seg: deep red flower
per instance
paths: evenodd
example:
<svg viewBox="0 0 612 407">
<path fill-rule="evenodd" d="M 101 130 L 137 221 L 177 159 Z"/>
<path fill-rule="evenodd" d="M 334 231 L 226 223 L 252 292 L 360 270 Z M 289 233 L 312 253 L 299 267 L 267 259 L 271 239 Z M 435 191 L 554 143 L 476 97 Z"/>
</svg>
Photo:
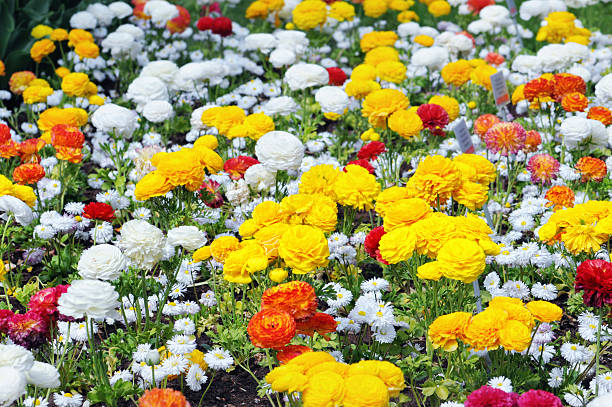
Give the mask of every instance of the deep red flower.
<svg viewBox="0 0 612 407">
<path fill-rule="evenodd" d="M 467 398 L 464 404 L 465 407 L 513 407 L 513 401 L 511 395 L 502 390 L 488 386 L 482 386 L 482 387 L 472 392 Z"/>
<path fill-rule="evenodd" d="M 490 5 L 494 5 L 495 4 L 495 0 L 468 0 L 467 3 L 468 9 L 474 13 L 474 15 L 479 14 L 480 11 L 484 8 Z"/>
<path fill-rule="evenodd" d="M 212 26 L 212 32 L 221 36 L 226 37 L 232 34 L 232 22 L 230 18 L 224 17 L 218 17 L 213 20 Z"/>
<path fill-rule="evenodd" d="M 364 243 L 364 247 L 367 254 L 371 257 L 375 259 L 384 264 L 389 264 L 382 257 L 379 250 L 379 243 L 382 236 L 386 233 L 383 226 L 378 226 L 370 231 L 366 237 Z"/>
<path fill-rule="evenodd" d="M 89 219 L 101 220 L 110 222 L 114 219 L 115 215 L 114 210 L 111 205 L 105 203 L 97 202 L 93 202 L 86 205 L 83 211 L 83 216 Z"/>
<path fill-rule="evenodd" d="M 50 316 L 57 312 L 57 301 L 60 295 L 54 287 L 50 287 L 39 291 L 31 297 L 27 307 L 32 311 L 35 311 L 39 313 L 44 316 Z"/>
<path fill-rule="evenodd" d="M 379 141 L 372 141 L 362 146 L 357 155 L 359 159 L 376 160 L 379 155 L 387 151 L 386 147 L 384 143 Z"/>
<path fill-rule="evenodd" d="M 196 26 L 200 31 L 210 30 L 212 27 L 213 22 L 214 18 L 207 16 L 203 16 L 205 17 L 202 17 L 197 21 Z"/>
<path fill-rule="evenodd" d="M 49 325 L 46 317 L 35 311 L 30 310 L 24 314 L 14 314 L 8 323 L 8 334 L 10 339 L 18 345 L 31 349 L 40 345 L 49 337 Z"/>
<path fill-rule="evenodd" d="M 219 190 L 221 186 L 218 182 L 212 180 L 204 181 L 199 191 L 200 193 L 200 197 L 205 204 L 209 207 L 213 208 L 217 208 L 222 206 L 224 202 L 223 196 Z"/>
<path fill-rule="evenodd" d="M 595 307 L 602 307 L 605 305 L 612 305 L 612 263 L 599 259 L 587 260 L 583 262 L 578 266 L 575 281 L 575 288 L 576 292 L 583 291 L 583 301 L 586 306 Z"/>
<path fill-rule="evenodd" d="M 261 163 L 256 159 L 249 156 L 239 156 L 234 158 L 228 159 L 224 164 L 224 171 L 227 172 L 232 180 L 238 180 L 243 178 L 245 173 L 247 169 L 253 165 Z"/>
<path fill-rule="evenodd" d="M 204 14 L 215 13 L 221 13 L 221 9 L 219 3 L 220 2 L 213 2 L 212 4 L 208 5 L 203 5 L 202 7 L 202 11 Z"/>
<path fill-rule="evenodd" d="M 422 104 L 417 110 L 418 115 L 422 120 L 424 128 L 428 129 L 434 135 L 442 136 L 445 134 L 443 129 L 449 122 L 449 118 L 448 114 L 444 109 L 444 108 L 436 104 Z"/>
<path fill-rule="evenodd" d="M 313 336 L 315 332 L 321 335 L 326 339 L 329 340 L 326 334 L 335 332 L 338 322 L 330 315 L 322 312 L 318 312 L 310 317 L 302 320 L 296 321 L 296 334 L 300 334 L 304 335 Z"/>
<path fill-rule="evenodd" d="M 0 333 L 5 334 L 9 333 L 8 332 L 8 324 L 11 318 L 13 317 L 14 313 L 13 311 L 6 309 L 0 309 Z"/>
<path fill-rule="evenodd" d="M 374 174 L 375 171 L 374 168 L 367 159 L 357 159 L 359 160 L 354 160 L 347 163 L 346 165 L 357 165 L 362 167 L 366 169 L 371 173 L 369 174 Z M 345 173 L 346 171 L 346 166 L 344 169 Z"/>
<path fill-rule="evenodd" d="M 335 86 L 339 86 L 343 85 L 347 78 L 347 76 L 345 72 L 340 68 L 336 67 L 329 67 L 331 68 L 327 68 L 327 69 L 329 76 L 329 85 Z"/>
<path fill-rule="evenodd" d="M 4 144 L 11 140 L 11 136 L 10 129 L 6 124 L 0 123 L 0 144 Z"/>
<path fill-rule="evenodd" d="M 532 389 L 522 394 L 518 399 L 518 407 L 563 407 L 562 403 L 558 397 L 548 392 L 541 390 L 534 390 Z"/>
</svg>

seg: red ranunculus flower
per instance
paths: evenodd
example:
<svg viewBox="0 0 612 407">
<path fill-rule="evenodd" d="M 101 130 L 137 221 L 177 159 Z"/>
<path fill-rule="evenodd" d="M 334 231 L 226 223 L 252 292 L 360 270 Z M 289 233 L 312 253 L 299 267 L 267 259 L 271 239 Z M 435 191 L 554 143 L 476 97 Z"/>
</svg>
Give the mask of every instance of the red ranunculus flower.
<svg viewBox="0 0 612 407">
<path fill-rule="evenodd" d="M 286 363 L 295 357 L 307 352 L 312 352 L 312 349 L 306 346 L 302 345 L 288 345 L 283 348 L 281 348 L 277 354 L 277 358 L 281 365 Z"/>
<path fill-rule="evenodd" d="M 372 160 L 376 160 L 379 155 L 387 151 L 386 147 L 384 143 L 379 141 L 372 141 L 362 146 L 360 150 L 357 155 L 359 159 Z"/>
<path fill-rule="evenodd" d="M 35 184 L 46 175 L 43 167 L 37 163 L 25 163 L 27 164 L 22 164 L 16 167 L 13 172 L 13 177 L 14 181 L 22 185 L 27 184 Z"/>
<path fill-rule="evenodd" d="M 198 30 L 203 31 L 210 30 L 212 27 L 213 22 L 214 18 L 207 16 L 203 16 L 205 17 L 202 17 L 197 21 L 196 26 Z"/>
<path fill-rule="evenodd" d="M 227 172 L 232 180 L 238 180 L 243 178 L 245 173 L 247 169 L 253 165 L 261 163 L 257 159 L 247 156 L 239 156 L 237 157 L 228 159 L 224 164 L 223 168 L 225 172 Z"/>
<path fill-rule="evenodd" d="M 359 160 L 354 160 L 347 163 L 346 165 L 357 165 L 362 167 L 366 169 L 371 173 L 369 174 L 374 174 L 375 171 L 374 168 L 367 159 L 357 159 Z M 345 173 L 346 171 L 346 166 L 344 169 Z"/>
<path fill-rule="evenodd" d="M 327 69 L 329 76 L 329 85 L 335 86 L 339 86 L 343 85 L 347 78 L 347 76 L 345 72 L 340 68 L 336 67 L 329 67 L 331 68 L 327 68 Z"/>
<path fill-rule="evenodd" d="M 18 345 L 31 349 L 40 345 L 45 342 L 49 335 L 49 324 L 46 317 L 35 311 L 30 310 L 24 314 L 14 314 L 8 323 L 8 334 L 10 339 Z"/>
<path fill-rule="evenodd" d="M 13 311 L 6 309 L 0 309 L 0 333 L 5 334 L 9 333 L 8 332 L 8 325 L 11 318 L 13 317 L 14 313 Z"/>
<path fill-rule="evenodd" d="M 428 129 L 434 135 L 442 136 L 445 134 L 443 129 L 449 122 L 449 118 L 448 114 L 444 109 L 444 108 L 436 104 L 422 104 L 417 110 L 417 114 L 422 120 L 424 128 Z"/>
<path fill-rule="evenodd" d="M 480 11 L 484 8 L 490 5 L 494 5 L 495 4 L 495 0 L 468 0 L 467 3 L 468 9 L 474 13 L 474 15 L 479 14 Z"/>
<path fill-rule="evenodd" d="M 232 22 L 230 18 L 224 17 L 218 17 L 213 20 L 212 26 L 212 32 L 221 36 L 226 37 L 232 34 Z"/>
<path fill-rule="evenodd" d="M 485 60 L 488 64 L 495 65 L 501 65 L 505 60 L 505 58 L 501 55 L 497 53 L 493 52 L 490 52 L 486 55 Z"/>
<path fill-rule="evenodd" d="M 583 301 L 585 305 L 592 307 L 602 307 L 605 305 L 612 305 L 612 263 L 599 259 L 587 260 L 583 262 L 578 266 L 575 281 L 575 290 L 578 292 L 583 291 Z"/>
<path fill-rule="evenodd" d="M 83 216 L 89 219 L 108 221 L 112 221 L 115 216 L 114 210 L 111 205 L 105 203 L 97 202 L 93 202 L 86 205 L 83 211 Z"/>
<path fill-rule="evenodd" d="M 203 182 L 203 183 L 199 190 L 201 198 L 208 207 L 215 208 L 221 207 L 223 205 L 224 201 L 223 197 L 219 190 L 221 186 L 218 182 L 212 180 L 208 180 Z"/>
<path fill-rule="evenodd" d="M 558 397 L 548 392 L 541 390 L 534 390 L 532 389 L 522 394 L 518 399 L 518 407 L 563 407 L 563 405 Z"/>
<path fill-rule="evenodd" d="M 202 7 L 202 11 L 204 14 L 215 13 L 221 13 L 221 9 L 219 3 L 220 2 L 213 2 L 212 4 L 208 5 L 203 5 Z"/>
<path fill-rule="evenodd" d="M 488 386 L 483 386 L 469 394 L 464 404 L 465 407 L 514 407 L 513 397 L 508 393 L 502 390 Z"/>
<path fill-rule="evenodd" d="M 0 123 L 0 144 L 3 144 L 11 140 L 11 136 L 10 129 L 6 124 Z"/>
<path fill-rule="evenodd" d="M 313 336 L 315 332 L 323 336 L 327 341 L 329 338 L 326 334 L 335 332 L 338 322 L 330 315 L 322 312 L 318 312 L 310 317 L 303 320 L 296 321 L 296 334 L 300 334 L 304 335 Z"/>
<path fill-rule="evenodd" d="M 379 243 L 382 236 L 386 233 L 383 226 L 378 226 L 370 231 L 366 237 L 364 243 L 364 247 L 369 256 L 375 259 L 384 264 L 389 264 L 381 257 L 379 249 Z"/>
</svg>

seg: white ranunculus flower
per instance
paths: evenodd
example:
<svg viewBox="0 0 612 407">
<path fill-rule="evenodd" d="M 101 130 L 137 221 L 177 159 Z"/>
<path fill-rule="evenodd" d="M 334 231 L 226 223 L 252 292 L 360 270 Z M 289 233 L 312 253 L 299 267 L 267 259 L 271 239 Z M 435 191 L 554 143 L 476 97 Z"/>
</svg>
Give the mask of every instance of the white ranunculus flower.
<svg viewBox="0 0 612 407">
<path fill-rule="evenodd" d="M 292 66 L 285 73 L 284 81 L 288 84 L 290 89 L 294 91 L 297 90 L 302 90 L 310 87 L 326 85 L 329 83 L 329 75 L 326 69 L 320 65 L 300 63 Z"/>
<path fill-rule="evenodd" d="M 0 344 L 0 367 L 12 367 L 20 371 L 27 371 L 31 369 L 34 363 L 34 358 L 32 353 L 24 347 L 17 345 L 10 345 Z"/>
<path fill-rule="evenodd" d="M 179 226 L 168 231 L 167 236 L 167 243 L 174 247 L 181 246 L 190 252 L 198 249 L 206 244 L 206 233 L 202 231 L 195 226 Z"/>
<path fill-rule="evenodd" d="M 512 63 L 512 69 L 521 73 L 526 74 L 534 71 L 537 69 L 538 59 L 536 56 L 530 55 L 519 55 L 515 57 Z"/>
<path fill-rule="evenodd" d="M 144 39 L 145 34 L 143 30 L 139 27 L 132 24 L 123 24 L 118 27 L 115 31 L 117 33 L 123 33 L 131 35 L 134 39 L 136 41 L 140 41 Z"/>
<path fill-rule="evenodd" d="M 12 406 L 14 402 L 26 392 L 26 381 L 24 373 L 10 366 L 2 366 L 0 369 L 0 406 Z"/>
<path fill-rule="evenodd" d="M 432 70 L 441 70 L 443 66 L 447 63 L 449 59 L 449 55 L 448 50 L 442 47 L 434 46 L 429 48 L 422 48 L 416 51 L 412 56 L 411 60 L 411 64 L 417 66 L 423 66 L 428 68 Z"/>
<path fill-rule="evenodd" d="M 193 111 L 190 117 L 190 121 L 191 129 L 194 130 L 203 130 L 205 127 L 201 120 L 203 112 L 212 106 L 201 106 Z"/>
<path fill-rule="evenodd" d="M 464 35 L 460 34 L 454 34 L 447 44 L 447 48 L 452 52 L 456 54 L 457 53 L 464 53 L 470 51 L 474 46 L 471 39 Z"/>
<path fill-rule="evenodd" d="M 488 21 L 481 19 L 471 22 L 467 27 L 467 31 L 473 34 L 477 35 L 483 33 L 488 33 L 492 31 L 493 29 L 493 25 Z"/>
<path fill-rule="evenodd" d="M 589 404 L 587 404 L 587 407 L 608 407 L 612 406 L 612 392 L 609 392 L 602 394 L 597 397 L 589 402 Z"/>
<path fill-rule="evenodd" d="M 324 113 L 330 113 L 330 112 L 342 115 L 349 104 L 349 98 L 345 91 L 339 87 L 333 86 L 324 86 L 317 90 L 315 94 L 315 99 L 319 104 Z"/>
<path fill-rule="evenodd" d="M 86 279 L 84 280 L 76 280 L 71 283 L 66 292 L 62 294 L 58 300 L 58 310 L 61 314 L 78 319 L 86 316 L 96 320 L 102 320 L 108 318 L 118 319 L 119 315 L 116 310 L 120 305 L 118 301 L 119 295 L 111 284 L 104 281 Z"/>
<path fill-rule="evenodd" d="M 274 171 L 296 169 L 300 167 L 304 154 L 304 147 L 302 143 L 296 136 L 284 131 L 272 131 L 262 136 L 257 142 L 255 146 L 255 152 L 258 160 Z"/>
<path fill-rule="evenodd" d="M 609 73 L 599 80 L 595 86 L 595 94 L 598 99 L 603 103 L 612 103 L 612 73 Z"/>
<path fill-rule="evenodd" d="M 564 69 L 572 62 L 573 56 L 568 52 L 571 49 L 561 44 L 548 44 L 537 51 L 538 67 L 543 72 L 551 72 Z"/>
<path fill-rule="evenodd" d="M 398 35 L 403 38 L 411 37 L 417 35 L 418 32 L 420 28 L 419 24 L 415 22 L 406 22 L 408 23 L 403 23 L 398 26 L 397 31 Z"/>
<path fill-rule="evenodd" d="M 166 101 L 157 100 L 155 101 L 151 101 L 145 104 L 143 108 L 142 114 L 145 118 L 151 122 L 156 123 L 160 123 L 173 117 L 174 115 L 174 111 L 172 105 Z"/>
<path fill-rule="evenodd" d="M 165 83 L 168 84 L 172 82 L 174 77 L 179 70 L 178 66 L 174 62 L 166 60 L 156 60 L 148 63 L 142 70 L 140 74 L 141 77 L 148 76 L 155 77 L 161 80 Z"/>
<path fill-rule="evenodd" d="M 257 191 L 268 190 L 275 184 L 276 178 L 276 172 L 271 170 L 263 164 L 256 164 L 249 167 L 246 171 L 244 175 L 244 179 L 248 185 L 257 190 Z"/>
<path fill-rule="evenodd" d="M 127 137 L 131 136 L 138 126 L 138 116 L 135 111 L 110 103 L 101 106 L 91 115 L 91 122 L 97 130 L 108 133 L 116 132 Z"/>
<path fill-rule="evenodd" d="M 270 53 L 269 60 L 273 67 L 280 68 L 284 66 L 288 66 L 293 64 L 296 62 L 297 58 L 296 54 L 290 49 L 282 47 L 276 49 Z"/>
<path fill-rule="evenodd" d="M 133 52 L 136 44 L 135 39 L 130 33 L 124 32 L 117 32 L 117 31 L 107 35 L 101 43 L 103 51 L 110 51 L 112 56 L 115 58 L 119 58 L 125 56 L 134 56 Z"/>
<path fill-rule="evenodd" d="M 31 208 L 24 202 L 17 198 L 10 195 L 0 196 L 0 211 L 5 212 L 0 217 L 5 220 L 8 219 L 8 215 L 12 214 L 16 222 L 23 226 L 26 226 L 30 224 L 34 218 L 34 215 Z"/>
<path fill-rule="evenodd" d="M 571 150 L 575 149 L 579 147 L 591 150 L 606 146 L 608 142 L 608 135 L 606 130 L 602 123 L 596 120 L 589 119 L 582 117 L 574 116 L 566 119 L 561 123 L 560 132 L 563 137 L 563 143 Z"/>
<path fill-rule="evenodd" d="M 117 246 L 122 249 L 125 254 L 133 265 L 139 268 L 150 269 L 162 259 L 165 240 L 163 233 L 160 229 L 143 220 L 136 219 L 124 223 L 121 228 Z"/>
<path fill-rule="evenodd" d="M 278 39 L 278 48 L 285 48 L 290 49 L 297 55 L 303 54 L 306 50 L 309 44 L 309 41 L 307 37 L 305 32 L 300 31 L 296 30 L 279 30 L 274 32 L 274 36 Z"/>
<path fill-rule="evenodd" d="M 278 42 L 274 35 L 266 33 L 253 33 L 255 34 L 250 34 L 244 38 L 243 46 L 245 50 L 259 50 L 266 53 L 273 49 L 277 46 Z"/>
<path fill-rule="evenodd" d="M 33 367 L 25 373 L 25 377 L 28 384 L 41 388 L 56 388 L 60 386 L 60 379 L 58 370 L 53 365 L 46 363 L 35 361 Z"/>
<path fill-rule="evenodd" d="M 113 12 L 111 11 L 109 7 L 101 3 L 94 3 L 87 7 L 86 11 L 94 15 L 97 20 L 99 26 L 107 26 L 111 24 L 113 19 L 115 16 Z"/>
<path fill-rule="evenodd" d="M 155 100 L 159 100 L 168 101 L 169 98 L 167 86 L 163 81 L 155 77 L 147 76 L 143 77 L 139 77 L 133 80 L 129 86 L 125 97 L 135 103 L 142 109 L 143 106 L 150 101 Z"/>
<path fill-rule="evenodd" d="M 112 11 L 116 18 L 122 19 L 131 15 L 133 11 L 131 6 L 128 4 L 124 2 L 118 1 L 112 3 L 108 6 L 111 11 Z"/>
<path fill-rule="evenodd" d="M 263 112 L 267 115 L 271 115 L 280 114 L 281 116 L 285 116 L 297 111 L 298 107 L 295 101 L 289 96 L 279 96 L 281 97 L 272 98 L 266 102 L 263 106 Z"/>
<path fill-rule="evenodd" d="M 87 11 L 81 11 L 72 15 L 70 19 L 70 27 L 78 29 L 91 30 L 95 29 L 97 24 L 97 20 L 95 16 L 91 13 Z"/>
<path fill-rule="evenodd" d="M 482 19 L 489 22 L 494 26 L 500 26 L 507 22 L 510 15 L 509 11 L 506 7 L 499 5 L 491 5 L 486 7 L 485 7 L 480 11 L 479 16 Z"/>
<path fill-rule="evenodd" d="M 146 15 L 151 16 L 151 21 L 156 24 L 166 24 L 170 20 L 178 16 L 179 12 L 175 5 L 163 0 L 152 0 L 147 2 L 146 2 L 143 10 Z"/>
<path fill-rule="evenodd" d="M 79 260 L 77 267 L 78 273 L 83 279 L 116 280 L 125 269 L 127 269 L 128 261 L 119 248 L 109 244 L 99 244 L 91 247 L 83 251 Z"/>
</svg>

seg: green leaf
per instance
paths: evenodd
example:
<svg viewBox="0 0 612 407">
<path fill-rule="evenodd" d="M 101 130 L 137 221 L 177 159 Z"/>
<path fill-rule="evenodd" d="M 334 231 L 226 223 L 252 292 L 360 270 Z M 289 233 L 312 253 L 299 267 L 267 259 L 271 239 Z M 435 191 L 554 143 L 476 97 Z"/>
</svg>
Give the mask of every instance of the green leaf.
<svg viewBox="0 0 612 407">
<path fill-rule="evenodd" d="M 435 391 L 435 393 L 441 400 L 445 400 L 447 399 L 449 395 L 449 391 L 446 386 L 438 386 Z"/>
</svg>

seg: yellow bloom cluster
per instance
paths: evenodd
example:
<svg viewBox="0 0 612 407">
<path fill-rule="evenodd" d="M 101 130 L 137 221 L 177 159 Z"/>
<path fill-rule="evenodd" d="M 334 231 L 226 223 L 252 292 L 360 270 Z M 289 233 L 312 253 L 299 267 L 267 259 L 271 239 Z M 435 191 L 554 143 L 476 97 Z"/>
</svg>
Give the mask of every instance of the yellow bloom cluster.
<svg viewBox="0 0 612 407">
<path fill-rule="evenodd" d="M 336 196 L 333 185 L 342 172 L 340 170 L 329 164 L 321 164 L 312 167 L 301 176 L 299 187 L 300 193 L 309 194 L 322 194 L 336 201 Z"/>
<path fill-rule="evenodd" d="M 134 192 L 136 199 L 143 201 L 158 196 L 162 196 L 178 186 L 183 186 L 190 191 L 197 191 L 202 185 L 206 169 L 210 173 L 216 173 L 223 168 L 223 160 L 211 147 L 216 145 L 216 138 L 213 142 L 209 136 L 203 136 L 194 143 L 193 148 L 184 148 L 173 153 L 162 152 L 155 154 L 150 161 L 156 169 L 143 177 L 137 184 Z"/>
<path fill-rule="evenodd" d="M 571 42 L 576 42 L 584 45 L 588 45 L 590 39 L 591 33 L 588 29 L 576 26 L 576 16 L 570 12 L 564 11 L 558 11 L 552 12 L 544 19 L 548 23 L 540 27 L 536 36 L 536 41 L 545 41 L 550 43 Z"/>
<path fill-rule="evenodd" d="M 367 52 L 377 47 L 384 46 L 393 46 L 398 39 L 398 35 L 392 31 L 375 31 L 368 33 L 364 34 L 360 41 L 360 47 L 363 52 Z"/>
<path fill-rule="evenodd" d="M 382 89 L 370 93 L 364 100 L 362 108 L 362 116 L 368 118 L 368 122 L 374 127 L 383 128 L 383 129 L 387 127 L 387 120 L 391 114 L 397 111 L 406 109 L 409 105 L 409 100 L 401 91 L 394 89 Z"/>
<path fill-rule="evenodd" d="M 460 339 L 473 350 L 493 350 L 503 346 L 504 350 L 521 352 L 527 349 L 531 341 L 532 331 L 535 325 L 535 320 L 546 322 L 559 321 L 562 317 L 562 309 L 548 301 L 533 301 L 525 304 L 519 299 L 507 297 L 496 297 L 491 300 L 487 309 L 473 316 L 469 313 L 461 312 L 453 313 L 439 317 L 429 326 L 428 336 L 434 347 L 450 351 L 456 350 Z"/>
<path fill-rule="evenodd" d="M 29 82 L 26 89 L 22 92 L 23 99 L 26 104 L 42 103 L 46 102 L 48 96 L 52 94 L 54 90 L 46 80 L 37 78 Z"/>
<path fill-rule="evenodd" d="M 298 4 L 293 10 L 292 15 L 294 24 L 301 30 L 307 31 L 323 25 L 327 19 L 327 7 L 325 2 L 321 0 L 305 0 Z"/>
<path fill-rule="evenodd" d="M 369 171 L 362 167 L 357 165 L 349 165 L 345 167 L 345 172 L 340 173 L 333 185 L 333 189 L 337 198 L 337 202 L 344 206 L 349 206 L 359 210 L 369 210 L 374 208 L 374 202 L 381 191 L 381 187 L 376 180 L 375 176 L 369 173 Z"/>
<path fill-rule="evenodd" d="M 88 123 L 88 114 L 84 109 L 78 108 L 65 108 L 51 107 L 41 113 L 37 121 L 38 128 L 43 133 L 41 137 L 45 142 L 50 143 L 51 141 L 50 131 L 56 124 L 66 124 L 75 127 L 81 127 Z"/>
<path fill-rule="evenodd" d="M 82 97 L 89 97 L 97 94 L 97 87 L 94 83 L 90 81 L 88 75 L 84 73 L 75 72 L 65 75 L 62 79 L 61 88 L 64 93 L 69 96 Z"/>
<path fill-rule="evenodd" d="M 0 196 L 10 195 L 24 202 L 30 207 L 34 207 L 36 202 L 37 198 L 32 187 L 24 185 L 14 184 L 6 177 L 0 174 Z"/>
<path fill-rule="evenodd" d="M 263 113 L 255 113 L 247 116 L 243 109 L 237 106 L 224 106 L 222 107 L 213 107 L 208 109 L 203 112 L 201 119 L 204 124 L 209 127 L 214 127 L 218 129 L 219 133 L 225 136 L 229 139 L 238 138 L 244 138 L 248 137 L 254 140 L 258 140 L 263 135 L 274 130 L 275 126 L 273 121 L 270 117 Z"/>
<path fill-rule="evenodd" d="M 388 406 L 390 398 L 399 396 L 400 391 L 405 388 L 403 372 L 393 364 L 387 361 L 366 360 L 350 365 L 338 362 L 329 354 L 325 352 L 306 352 L 292 359 L 284 365 L 275 368 L 265 376 L 273 391 L 293 393 L 300 392 L 304 407 L 334 406 L 357 407 L 379 407 Z"/>
<path fill-rule="evenodd" d="M 544 225 L 540 228 L 538 233 L 540 240 L 551 243 L 562 242 L 567 250 L 574 254 L 596 252 L 600 250 L 601 244 L 608 241 L 612 231 L 612 202 L 606 201 L 588 201 L 588 202 L 555 212 Z"/>
</svg>

